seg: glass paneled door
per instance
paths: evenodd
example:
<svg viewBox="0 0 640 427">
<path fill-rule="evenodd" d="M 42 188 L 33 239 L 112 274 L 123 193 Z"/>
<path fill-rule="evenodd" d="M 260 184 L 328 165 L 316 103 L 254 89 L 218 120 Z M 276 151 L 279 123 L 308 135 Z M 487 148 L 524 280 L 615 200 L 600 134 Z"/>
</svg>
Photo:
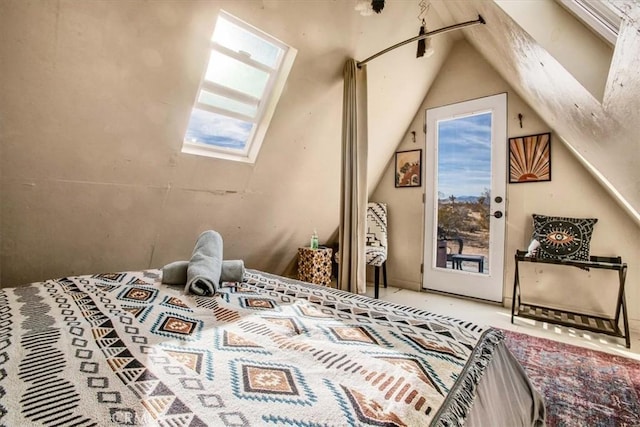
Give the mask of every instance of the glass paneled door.
<svg viewBox="0 0 640 427">
<path fill-rule="evenodd" d="M 425 206 L 425 238 L 423 287 L 440 291 L 494 301 L 502 301 L 504 274 L 505 189 L 506 181 L 506 93 L 426 110 L 427 131 L 425 170 L 426 183 Z"/>
</svg>

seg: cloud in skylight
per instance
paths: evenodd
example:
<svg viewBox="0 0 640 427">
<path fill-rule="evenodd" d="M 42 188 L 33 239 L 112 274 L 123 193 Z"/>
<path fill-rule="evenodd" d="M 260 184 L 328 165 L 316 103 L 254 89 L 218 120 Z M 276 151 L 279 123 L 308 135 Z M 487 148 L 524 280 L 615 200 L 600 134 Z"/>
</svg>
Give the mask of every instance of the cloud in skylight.
<svg viewBox="0 0 640 427">
<path fill-rule="evenodd" d="M 252 128 L 252 124 L 247 122 L 205 111 L 198 109 L 194 109 L 189 124 L 186 138 L 207 144 L 225 148 L 239 149 L 240 150 L 244 148 Z"/>
</svg>

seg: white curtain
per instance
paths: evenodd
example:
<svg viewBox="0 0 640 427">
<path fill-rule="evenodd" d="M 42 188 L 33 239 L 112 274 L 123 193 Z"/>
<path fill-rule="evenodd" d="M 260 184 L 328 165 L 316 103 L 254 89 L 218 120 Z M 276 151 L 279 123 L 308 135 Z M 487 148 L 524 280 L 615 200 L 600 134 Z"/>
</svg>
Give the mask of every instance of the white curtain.
<svg viewBox="0 0 640 427">
<path fill-rule="evenodd" d="M 366 267 L 365 256 L 367 193 L 367 156 L 368 150 L 367 127 L 367 91 L 366 64 L 358 69 L 355 59 L 349 59 L 344 68 L 343 115 L 342 136 L 341 202 L 339 236 L 339 267 L 338 288 L 356 293 L 366 293 Z"/>
</svg>

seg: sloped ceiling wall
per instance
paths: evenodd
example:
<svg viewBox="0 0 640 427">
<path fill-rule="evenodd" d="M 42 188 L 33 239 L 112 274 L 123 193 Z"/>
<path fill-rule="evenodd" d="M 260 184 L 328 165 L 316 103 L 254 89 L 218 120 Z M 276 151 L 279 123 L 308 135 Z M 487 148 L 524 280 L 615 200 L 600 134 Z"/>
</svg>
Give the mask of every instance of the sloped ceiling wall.
<svg viewBox="0 0 640 427">
<path fill-rule="evenodd" d="M 605 87 L 602 102 L 595 97 L 546 50 L 542 47 L 507 14 L 496 2 L 470 0 L 442 2 L 455 20 L 460 20 L 472 13 L 480 13 L 488 21 L 486 26 L 464 30 L 466 37 L 528 104 L 535 106 L 537 113 L 552 127 L 574 152 L 577 156 L 639 225 L 640 221 L 640 141 L 637 136 L 637 125 L 640 119 L 640 75 L 637 71 L 640 67 L 640 21 L 640 5 L 635 2 L 616 2 L 623 10 L 624 18 Z"/>
<path fill-rule="evenodd" d="M 227 0 L 221 1 L 164 1 L 2 0 L 0 8 L 0 284 L 7 286 L 66 275 L 158 267 L 169 261 L 187 258 L 200 231 L 218 229 L 225 239 L 224 258 L 243 258 L 248 267 L 282 274 L 295 260 L 296 247 L 306 245 L 313 229 L 317 229 L 323 243 L 335 233 L 338 221 L 342 70 L 346 57 L 361 59 L 418 33 L 417 2 L 389 0 L 382 14 L 364 18 L 354 11 L 352 1 Z M 554 130 L 583 157 L 633 216 L 638 213 L 638 142 L 633 125 L 638 123 L 638 76 L 630 73 L 638 68 L 637 6 L 625 8 L 628 19 L 615 52 L 610 78 L 602 105 L 492 1 L 437 1 L 442 4 L 427 17 L 429 29 L 473 19 L 481 12 L 490 24 L 464 31 L 470 41 Z M 207 54 L 207 43 L 220 7 L 297 48 L 298 55 L 259 156 L 254 166 L 181 154 L 181 141 Z M 448 35 L 434 39 L 437 53 L 432 58 L 416 60 L 413 46 L 403 47 L 369 64 L 370 189 L 377 181 L 419 107 L 452 43 Z"/>
<path fill-rule="evenodd" d="M 244 259 L 248 267 L 282 274 L 295 260 L 297 247 L 307 245 L 312 231 L 317 228 L 322 244 L 336 231 L 338 222 L 341 144 L 342 70 L 347 57 L 361 59 L 418 33 L 417 3 L 391 0 L 380 15 L 361 17 L 351 1 L 228 0 L 218 1 L 4 0 L 0 2 L 0 216 L 0 266 L 2 287 L 60 276 L 160 267 L 168 262 L 189 257 L 196 237 L 202 230 L 215 229 L 223 235 L 226 259 Z M 207 47 L 217 12 L 221 8 L 295 47 L 299 52 L 257 161 L 251 165 L 181 154 L 181 142 L 208 52 Z M 443 38 L 434 57 L 417 62 L 414 47 L 407 47 L 370 66 L 371 181 L 375 181 L 405 131 L 446 54 L 448 42 Z M 436 14 L 429 14 L 429 26 L 439 25 Z"/>
</svg>

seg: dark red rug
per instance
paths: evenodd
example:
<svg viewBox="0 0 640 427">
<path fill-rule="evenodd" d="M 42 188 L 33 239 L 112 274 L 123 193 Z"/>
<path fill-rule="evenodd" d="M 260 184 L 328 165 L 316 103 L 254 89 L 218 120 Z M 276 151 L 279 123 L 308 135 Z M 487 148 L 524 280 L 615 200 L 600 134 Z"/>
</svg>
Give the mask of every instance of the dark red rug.
<svg viewBox="0 0 640 427">
<path fill-rule="evenodd" d="M 547 423 L 548 427 L 561 426 L 640 426 L 640 362 L 635 360 L 528 335 L 504 330 L 506 345 L 523 366 L 535 387 L 544 396 L 547 413 Z"/>
</svg>

